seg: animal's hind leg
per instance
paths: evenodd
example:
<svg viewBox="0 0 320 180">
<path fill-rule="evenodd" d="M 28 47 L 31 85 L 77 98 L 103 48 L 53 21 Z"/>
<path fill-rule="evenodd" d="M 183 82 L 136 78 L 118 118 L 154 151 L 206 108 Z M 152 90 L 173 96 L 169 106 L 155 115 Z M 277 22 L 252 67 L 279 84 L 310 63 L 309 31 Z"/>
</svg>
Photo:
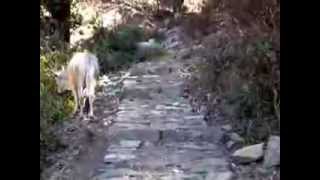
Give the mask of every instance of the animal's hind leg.
<svg viewBox="0 0 320 180">
<path fill-rule="evenodd" d="M 80 105 L 80 117 L 84 116 L 83 115 L 83 111 L 85 99 L 83 98 L 81 98 Z"/>
<path fill-rule="evenodd" d="M 95 81 L 94 76 L 87 76 L 86 79 L 86 86 L 87 84 L 85 94 L 88 98 L 89 104 L 89 115 L 90 117 L 94 117 L 94 114 L 93 103 L 95 99 L 95 95 L 96 79 Z"/>
<path fill-rule="evenodd" d="M 75 115 L 76 114 L 79 107 L 79 98 L 78 93 L 74 90 L 72 90 L 74 98 L 75 104 L 74 109 L 72 114 Z"/>
<path fill-rule="evenodd" d="M 89 115 L 90 117 L 94 117 L 93 108 L 93 104 L 95 97 L 92 95 L 91 94 L 88 98 L 89 102 Z"/>
<path fill-rule="evenodd" d="M 85 97 L 83 92 L 82 91 L 84 90 L 79 90 L 80 94 L 81 93 L 79 102 L 80 104 L 79 108 L 80 106 L 80 116 L 82 117 L 84 113 L 83 113 L 85 105 L 86 98 Z"/>
</svg>

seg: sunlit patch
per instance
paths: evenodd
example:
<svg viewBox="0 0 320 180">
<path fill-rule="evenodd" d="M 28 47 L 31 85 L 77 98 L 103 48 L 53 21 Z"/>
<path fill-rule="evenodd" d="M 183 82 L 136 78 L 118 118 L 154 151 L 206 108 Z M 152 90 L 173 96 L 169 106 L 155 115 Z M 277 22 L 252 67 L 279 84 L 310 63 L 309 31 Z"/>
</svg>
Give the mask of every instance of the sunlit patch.
<svg viewBox="0 0 320 180">
<path fill-rule="evenodd" d="M 206 2 L 206 0 L 196 0 L 198 1 L 192 0 L 185 0 L 183 5 L 187 8 L 187 13 L 197 13 L 197 14 L 201 12 L 203 7 Z"/>
<path fill-rule="evenodd" d="M 114 9 L 107 12 L 107 13 L 102 15 L 102 27 L 106 28 L 110 30 L 117 26 L 118 25 L 123 23 L 123 17 L 119 11 L 119 9 Z"/>
</svg>

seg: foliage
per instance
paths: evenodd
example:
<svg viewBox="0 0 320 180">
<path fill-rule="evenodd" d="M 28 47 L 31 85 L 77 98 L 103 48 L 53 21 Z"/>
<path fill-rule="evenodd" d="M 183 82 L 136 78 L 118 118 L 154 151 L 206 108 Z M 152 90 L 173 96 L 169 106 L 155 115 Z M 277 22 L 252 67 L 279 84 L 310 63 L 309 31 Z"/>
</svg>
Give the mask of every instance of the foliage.
<svg viewBox="0 0 320 180">
<path fill-rule="evenodd" d="M 98 13 L 96 13 L 96 15 L 91 19 L 89 23 L 94 30 L 97 31 L 102 27 L 102 19 L 100 18 Z"/>
<path fill-rule="evenodd" d="M 82 23 L 83 18 L 80 13 L 80 10 L 78 5 L 80 0 L 72 0 L 71 5 L 71 15 L 70 20 L 71 30 L 74 30 L 79 27 Z"/>
<path fill-rule="evenodd" d="M 61 96 L 56 93 L 56 84 L 52 70 L 62 65 L 56 65 L 62 63 L 63 64 L 67 61 L 67 56 L 62 53 L 53 52 L 55 53 L 40 56 L 40 125 L 41 129 L 45 130 L 49 126 L 54 124 L 59 121 L 63 119 L 71 112 L 70 101 L 70 96 Z"/>
<path fill-rule="evenodd" d="M 58 68 L 62 65 L 66 63 L 68 57 L 65 53 L 59 52 L 53 52 L 49 53 L 40 55 L 40 169 L 47 163 L 46 158 L 48 153 L 53 151 L 58 148 L 60 144 L 58 140 L 52 132 L 52 128 L 59 122 L 65 119 L 72 110 L 72 105 L 71 97 L 67 95 L 61 96 L 56 93 L 56 85 L 54 77 L 52 70 Z"/>
<path fill-rule="evenodd" d="M 110 45 L 109 48 L 116 51 L 131 51 L 131 52 L 135 50 L 135 43 L 136 43 L 143 40 L 143 31 L 141 28 L 133 26 L 125 26 L 119 28 L 118 31 L 114 31 L 109 34 L 109 36 L 108 40 L 110 41 Z"/>
<path fill-rule="evenodd" d="M 93 38 L 88 41 L 93 43 L 85 45 L 89 49 L 96 54 L 99 60 L 101 71 L 103 73 L 110 71 L 117 70 L 121 68 L 126 67 L 131 63 L 135 62 L 136 43 L 143 40 L 144 38 L 143 30 L 141 28 L 132 26 L 123 26 L 115 29 L 111 31 L 107 31 L 106 29 L 102 28 L 98 28 Z"/>
<path fill-rule="evenodd" d="M 53 43 L 50 41 L 62 41 L 64 37 L 65 33 L 63 32 L 69 32 L 74 30 L 80 26 L 83 18 L 79 12 L 79 0 L 69 0 L 65 1 L 59 0 L 52 1 L 44 0 L 40 0 L 40 32 L 45 35 L 39 38 L 45 38 L 49 39 L 48 45 Z M 55 48 L 61 49 L 61 42 L 54 42 Z M 66 12 L 65 8 L 70 8 L 70 13 Z M 71 4 L 66 6 L 66 2 Z M 70 29 L 62 29 L 68 27 Z M 44 28 L 45 26 L 50 28 Z M 56 36 L 53 38 L 50 36 Z M 54 21 L 56 23 L 51 23 Z M 51 46 L 53 45 L 49 45 L 49 47 Z"/>
<path fill-rule="evenodd" d="M 243 135 L 247 138 L 248 142 L 260 141 L 265 139 L 272 133 L 279 133 L 280 129 L 280 58 L 276 56 L 276 53 L 272 45 L 269 41 L 264 39 L 260 40 L 255 39 L 251 41 L 246 41 L 242 40 L 238 41 L 235 40 L 227 43 L 222 47 L 218 48 L 213 51 L 211 49 L 206 51 L 206 61 L 199 65 L 199 81 L 195 86 L 206 90 L 214 95 L 219 96 L 227 100 L 222 102 L 218 105 L 233 121 L 235 128 Z M 210 108 L 216 108 L 217 106 L 213 106 Z"/>
<path fill-rule="evenodd" d="M 197 71 L 193 77 L 192 88 L 197 94 L 195 95 L 207 104 L 209 117 L 218 109 L 222 110 L 238 132 L 246 138 L 247 143 L 251 143 L 263 141 L 271 134 L 280 134 L 280 34 L 279 30 L 280 12 L 280 1 L 269 1 L 265 0 L 251 1 L 225 1 L 217 0 L 215 1 L 207 1 L 199 15 L 195 16 L 196 21 L 190 21 L 193 23 L 187 23 L 191 29 L 195 29 L 193 24 L 201 24 L 195 27 L 203 27 L 207 26 L 207 28 L 199 28 L 204 35 L 208 35 L 204 42 L 205 49 L 201 54 L 205 56 L 205 60 L 197 65 Z M 210 24 L 214 19 L 224 21 L 227 26 L 218 28 L 217 33 L 212 33 L 215 27 L 211 28 Z M 236 34 L 239 27 L 243 33 L 241 38 Z M 238 21 L 228 23 L 229 15 Z M 201 17 L 205 20 L 200 22 Z"/>
</svg>

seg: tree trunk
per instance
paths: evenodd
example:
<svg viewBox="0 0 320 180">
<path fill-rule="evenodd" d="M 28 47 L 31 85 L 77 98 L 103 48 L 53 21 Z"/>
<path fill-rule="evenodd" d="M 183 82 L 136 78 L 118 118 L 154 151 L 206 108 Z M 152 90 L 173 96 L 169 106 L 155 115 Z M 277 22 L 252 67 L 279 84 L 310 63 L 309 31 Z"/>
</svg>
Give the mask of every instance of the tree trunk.
<svg viewBox="0 0 320 180">
<path fill-rule="evenodd" d="M 64 41 L 68 43 L 69 43 L 70 39 L 70 25 L 71 7 L 71 0 L 60 0 L 59 2 L 55 2 L 49 1 L 48 8 L 52 16 L 52 18 L 56 19 L 58 22 L 58 29 L 60 36 L 62 39 Z"/>
</svg>

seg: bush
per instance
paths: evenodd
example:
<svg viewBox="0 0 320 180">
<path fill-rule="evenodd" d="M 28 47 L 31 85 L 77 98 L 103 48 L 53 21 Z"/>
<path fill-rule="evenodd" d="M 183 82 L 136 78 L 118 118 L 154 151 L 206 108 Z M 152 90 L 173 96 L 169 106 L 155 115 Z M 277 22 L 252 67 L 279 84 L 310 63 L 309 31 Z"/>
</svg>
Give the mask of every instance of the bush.
<svg viewBox="0 0 320 180">
<path fill-rule="evenodd" d="M 240 40 L 234 40 L 212 51 L 212 49 L 206 51 L 206 61 L 202 63 L 198 66 L 199 70 L 199 77 L 200 81 L 196 84 L 194 88 L 201 88 L 217 97 L 218 96 L 226 100 L 221 102 L 218 106 L 210 105 L 210 99 L 208 102 L 210 111 L 217 107 L 221 108 L 232 121 L 234 126 L 246 139 L 248 143 L 265 140 L 271 134 L 278 134 L 280 129 L 280 58 L 276 56 L 276 51 L 268 40 L 262 39 L 248 41 Z"/>
<path fill-rule="evenodd" d="M 72 110 L 72 105 L 71 97 L 67 95 L 63 96 L 56 94 L 56 83 L 53 74 L 52 70 L 58 68 L 62 65 L 66 63 L 69 56 L 64 53 L 58 52 L 51 52 L 53 53 L 44 54 L 40 55 L 40 168 L 43 168 L 45 164 L 47 164 L 46 158 L 49 152 L 55 151 L 60 145 L 59 141 L 52 132 L 53 127 L 59 122 L 66 118 Z"/>
<path fill-rule="evenodd" d="M 136 43 L 143 40 L 144 38 L 143 30 L 139 27 L 127 26 L 119 27 L 112 31 L 108 31 L 105 29 L 101 28 L 97 30 L 93 38 L 89 40 L 86 46 L 90 50 L 97 55 L 102 73 L 106 73 L 109 71 L 119 70 L 121 68 L 126 67 L 131 63 L 135 62 Z"/>
<path fill-rule="evenodd" d="M 68 48 L 68 43 L 63 41 L 64 31 L 62 25 L 60 21 L 57 14 L 61 14 L 60 9 L 63 8 L 60 1 L 55 1 L 41 0 L 40 3 L 40 47 L 41 51 L 49 52 L 53 50 L 60 50 Z M 70 0 L 70 17 L 68 18 L 69 30 L 72 31 L 76 29 L 82 24 L 83 18 L 79 11 L 80 11 L 79 6 L 79 0 Z"/>
<path fill-rule="evenodd" d="M 56 89 L 56 84 L 53 72 L 55 69 L 59 69 L 61 66 L 66 64 L 70 56 L 70 55 L 60 52 L 53 52 L 40 56 L 40 109 L 40 120 L 47 121 L 46 124 L 53 124 L 57 121 L 63 119 L 66 115 L 70 113 L 72 108 L 70 106 L 71 95 L 58 95 Z"/>
<path fill-rule="evenodd" d="M 135 43 L 145 40 L 143 38 L 143 34 L 144 34 L 142 29 L 138 27 L 130 26 L 123 26 L 125 27 L 120 27 L 115 31 L 109 34 L 109 38 L 108 38 L 110 45 L 110 49 L 117 51 L 117 50 L 121 51 L 125 51 L 134 52 L 135 48 Z"/>
</svg>

